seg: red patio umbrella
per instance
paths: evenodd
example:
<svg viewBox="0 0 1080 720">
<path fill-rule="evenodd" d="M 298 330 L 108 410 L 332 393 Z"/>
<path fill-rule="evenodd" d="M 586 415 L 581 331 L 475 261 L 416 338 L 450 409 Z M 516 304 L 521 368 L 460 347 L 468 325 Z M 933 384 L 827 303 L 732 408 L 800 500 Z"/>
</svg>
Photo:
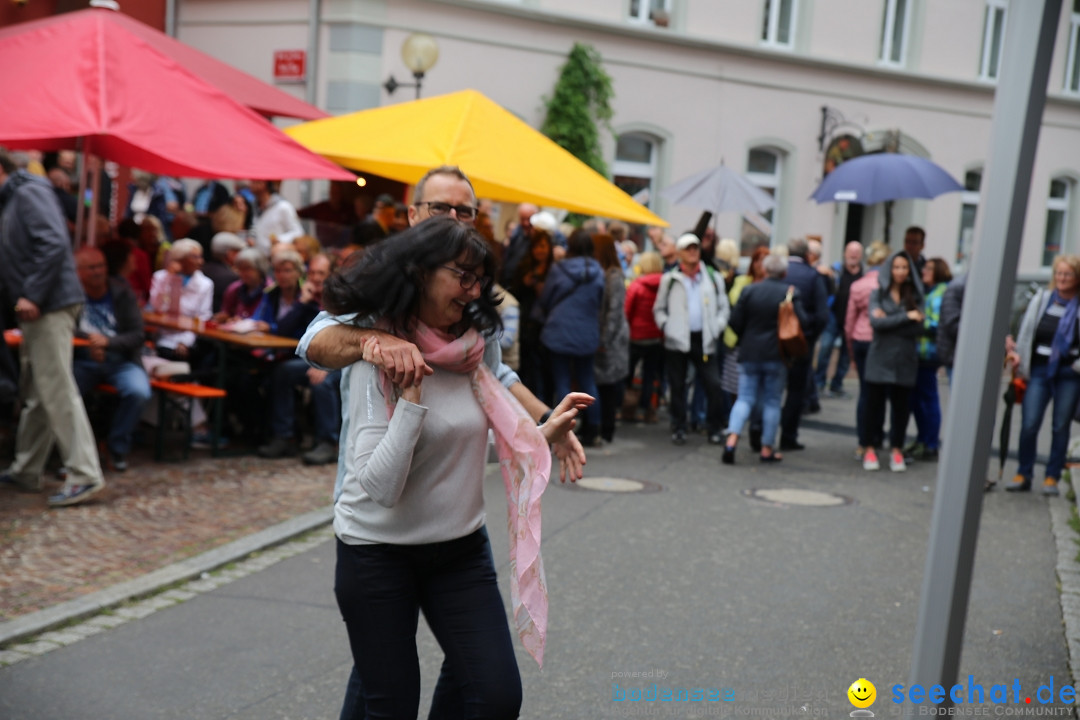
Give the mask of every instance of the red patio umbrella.
<svg viewBox="0 0 1080 720">
<path fill-rule="evenodd" d="M 89 9 L 10 27 L 0 33 L 0 96 L 6 99 L 6 110 L 0 114 L 0 143 L 12 147 L 51 149 L 81 145 L 84 152 L 155 173 L 187 177 L 333 179 L 352 180 L 354 175 L 306 150 L 241 101 L 265 111 L 298 115 L 306 104 L 297 101 L 274 108 L 272 93 L 260 92 L 237 80 L 240 71 L 218 73 L 225 83 L 224 90 L 182 64 L 202 55 L 153 29 L 110 9 Z M 220 71 L 224 65 L 204 56 L 195 69 Z"/>
</svg>

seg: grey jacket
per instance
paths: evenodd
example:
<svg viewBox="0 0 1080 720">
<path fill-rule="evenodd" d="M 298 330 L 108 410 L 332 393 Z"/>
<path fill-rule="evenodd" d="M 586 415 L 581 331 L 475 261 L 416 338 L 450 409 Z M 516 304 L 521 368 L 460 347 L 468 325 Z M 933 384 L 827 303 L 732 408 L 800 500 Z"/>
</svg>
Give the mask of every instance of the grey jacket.
<svg viewBox="0 0 1080 720">
<path fill-rule="evenodd" d="M 937 350 L 939 359 L 945 366 L 949 367 L 953 366 L 964 294 L 968 275 L 965 274 L 955 278 L 948 285 L 942 298 L 939 319 L 937 342 Z"/>
<path fill-rule="evenodd" d="M 907 317 L 908 310 L 894 301 L 888 289 L 891 279 L 890 269 L 895 254 L 888 258 L 878 275 L 880 284 L 870 295 L 869 303 L 870 323 L 875 333 L 866 358 L 865 379 L 869 383 L 897 385 L 910 388 L 916 385 L 918 365 L 917 343 L 923 328 L 923 324 Z M 923 302 L 916 285 L 917 308 L 922 308 Z M 877 308 L 885 312 L 885 317 L 874 318 Z"/>
<path fill-rule="evenodd" d="M 629 326 L 624 309 L 626 293 L 625 280 L 618 266 L 605 271 L 605 288 L 600 313 L 600 345 L 594 356 L 594 369 L 596 383 L 605 385 L 615 383 L 626 378 L 629 373 L 629 345 L 630 339 Z"/>
<path fill-rule="evenodd" d="M 0 280 L 12 304 L 21 296 L 34 302 L 43 314 L 84 302 L 84 293 L 76 273 L 71 241 L 63 214 L 53 189 L 47 181 L 20 170 L 12 174 L 0 189 L 0 274 Z"/>
<path fill-rule="evenodd" d="M 685 353 L 690 352 L 690 335 L 687 292 L 680 266 L 663 274 L 653 311 L 655 322 L 664 334 L 664 347 L 668 350 Z M 703 276 L 699 286 L 703 315 L 702 345 L 704 354 L 715 353 L 718 340 L 727 326 L 730 314 L 730 307 L 722 276 L 702 263 L 699 271 Z"/>
<path fill-rule="evenodd" d="M 1016 373 L 1025 380 L 1030 379 L 1031 361 L 1034 348 L 1034 342 L 1035 332 L 1042 316 L 1051 302 L 1053 294 L 1051 290 L 1042 287 L 1032 298 L 1024 314 L 1017 334 L 1016 351 L 1021 359 Z M 1080 359 L 1070 365 L 1074 372 L 1080 373 Z M 1080 332 L 1080 317 L 1078 317 L 1078 332 Z"/>
</svg>

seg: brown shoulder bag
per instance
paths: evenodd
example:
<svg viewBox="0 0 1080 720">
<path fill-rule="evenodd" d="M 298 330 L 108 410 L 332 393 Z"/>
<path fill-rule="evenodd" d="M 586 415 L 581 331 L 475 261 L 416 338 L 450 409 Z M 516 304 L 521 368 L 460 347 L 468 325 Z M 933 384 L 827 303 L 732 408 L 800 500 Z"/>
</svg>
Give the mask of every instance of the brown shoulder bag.
<svg viewBox="0 0 1080 720">
<path fill-rule="evenodd" d="M 781 356 L 785 363 L 789 364 L 808 355 L 809 348 L 793 304 L 794 285 L 789 285 L 785 299 L 779 304 L 778 315 L 778 337 Z"/>
</svg>

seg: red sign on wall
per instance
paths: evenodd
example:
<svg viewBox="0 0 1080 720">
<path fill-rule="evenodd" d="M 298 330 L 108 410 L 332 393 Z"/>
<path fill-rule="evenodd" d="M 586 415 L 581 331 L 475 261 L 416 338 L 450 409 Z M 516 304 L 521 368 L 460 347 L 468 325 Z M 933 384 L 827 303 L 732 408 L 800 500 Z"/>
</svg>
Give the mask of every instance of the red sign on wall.
<svg viewBox="0 0 1080 720">
<path fill-rule="evenodd" d="M 306 79 L 306 50 L 280 50 L 274 52 L 274 81 L 278 83 L 303 83 Z"/>
</svg>

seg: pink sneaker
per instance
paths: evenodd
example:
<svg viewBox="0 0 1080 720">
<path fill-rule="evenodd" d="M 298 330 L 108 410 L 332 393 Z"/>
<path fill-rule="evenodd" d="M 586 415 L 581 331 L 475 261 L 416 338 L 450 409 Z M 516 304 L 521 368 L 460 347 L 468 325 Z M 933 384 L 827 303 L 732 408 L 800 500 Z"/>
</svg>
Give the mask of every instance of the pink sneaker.
<svg viewBox="0 0 1080 720">
<path fill-rule="evenodd" d="M 864 470 L 871 471 L 875 471 L 880 469 L 880 465 L 876 453 L 873 448 L 866 448 L 866 449 L 863 455 L 863 464 Z"/>
<path fill-rule="evenodd" d="M 891 450 L 890 459 L 890 470 L 894 472 L 901 472 L 906 471 L 907 468 L 902 451 L 898 449 Z"/>
</svg>

